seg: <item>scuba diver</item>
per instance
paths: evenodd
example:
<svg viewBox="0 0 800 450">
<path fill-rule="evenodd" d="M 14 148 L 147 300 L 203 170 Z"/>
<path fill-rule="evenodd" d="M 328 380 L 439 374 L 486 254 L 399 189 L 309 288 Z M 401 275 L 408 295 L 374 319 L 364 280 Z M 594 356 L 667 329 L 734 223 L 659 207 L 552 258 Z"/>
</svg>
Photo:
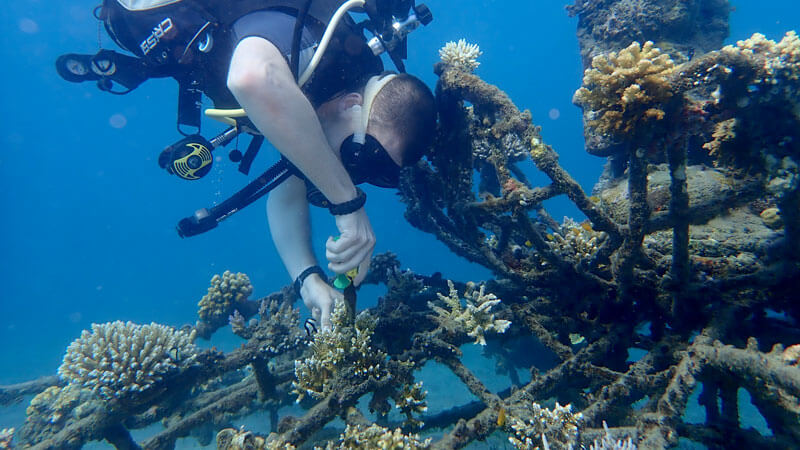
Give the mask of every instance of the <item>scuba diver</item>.
<svg viewBox="0 0 800 450">
<path fill-rule="evenodd" d="M 435 101 L 429 88 L 420 80 L 405 73 L 402 61 L 406 56 L 407 34 L 432 20 L 429 9 L 410 0 L 105 0 L 94 12 L 114 41 L 134 57 L 103 49 L 94 55 L 64 54 L 56 63 L 60 76 L 72 82 L 96 81 L 100 89 L 117 94 L 126 94 L 151 77 L 172 77 L 179 82 L 178 130 L 186 137 L 162 152 L 158 163 L 170 173 L 185 179 L 198 179 L 210 171 L 213 150 L 231 142 L 240 132 L 254 135 L 247 152 L 231 151 L 229 156 L 246 175 L 261 143 L 266 139 L 282 154 L 282 160 L 235 195 L 212 209 L 202 209 L 178 223 L 179 235 L 191 236 L 214 228 L 218 223 L 271 190 L 267 205 L 268 220 L 273 241 L 299 295 L 324 330 L 330 327 L 331 306 L 342 294 L 327 283 L 325 273 L 318 265 L 310 241 L 309 203 L 330 209 L 340 235 L 325 242 L 329 269 L 338 274 L 348 274 L 351 285 L 358 286 L 367 274 L 376 239 L 363 207 L 367 196 L 355 185 L 366 182 L 381 187 L 397 187 L 401 168 L 416 163 L 432 143 L 436 125 Z M 200 136 L 200 102 L 202 92 L 212 100 L 216 108 L 205 113 L 230 125 L 229 129 L 209 141 Z M 386 73 L 379 55 L 385 51 L 401 73 Z M 369 19 L 357 24 L 350 12 L 365 13 Z M 187 127 L 197 128 L 196 134 L 183 131 Z M 375 36 L 368 40 L 363 32 L 369 31 Z"/>
</svg>

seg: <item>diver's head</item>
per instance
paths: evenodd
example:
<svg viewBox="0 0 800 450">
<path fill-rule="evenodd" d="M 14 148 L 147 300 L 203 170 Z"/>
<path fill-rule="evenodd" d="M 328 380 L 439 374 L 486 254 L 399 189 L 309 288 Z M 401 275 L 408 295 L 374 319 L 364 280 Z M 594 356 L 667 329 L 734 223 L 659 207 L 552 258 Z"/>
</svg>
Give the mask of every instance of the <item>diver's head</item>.
<svg viewBox="0 0 800 450">
<path fill-rule="evenodd" d="M 348 93 L 335 98 L 320 107 L 318 113 L 332 148 L 339 148 L 343 164 L 356 184 L 365 182 L 382 187 L 397 187 L 400 169 L 415 164 L 429 147 L 434 137 L 436 124 L 436 113 L 434 97 L 429 88 L 420 80 L 410 75 L 384 74 L 370 78 L 362 93 Z"/>
</svg>

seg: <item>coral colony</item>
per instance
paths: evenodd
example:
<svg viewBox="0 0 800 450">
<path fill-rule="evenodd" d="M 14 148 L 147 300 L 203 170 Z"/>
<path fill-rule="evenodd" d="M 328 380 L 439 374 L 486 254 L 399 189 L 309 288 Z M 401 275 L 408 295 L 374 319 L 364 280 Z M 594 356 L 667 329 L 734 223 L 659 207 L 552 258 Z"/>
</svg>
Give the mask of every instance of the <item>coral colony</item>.
<svg viewBox="0 0 800 450">
<path fill-rule="evenodd" d="M 586 72 L 573 100 L 583 110 L 587 151 L 606 160 L 606 168 L 593 193 L 587 194 L 559 164 L 557 152 L 544 141 L 529 112 L 519 110 L 504 92 L 475 75 L 480 49 L 464 41 L 446 44 L 437 65 L 440 124 L 435 146 L 427 160 L 404 172 L 400 190 L 409 223 L 435 236 L 457 255 L 492 270 L 494 279 L 468 284 L 403 270 L 393 254 L 377 255 L 367 282 L 386 286 L 378 304 L 352 319 L 339 304 L 334 311 L 332 329 L 318 332 L 302 323 L 291 288 L 254 300 L 247 276 L 228 272 L 215 276 L 199 307 L 197 323 L 183 328 L 116 322 L 94 325 L 69 346 L 56 376 L 0 388 L 0 401 L 7 405 L 34 393 L 23 428 L 0 431 L 0 446 L 73 449 L 103 439 L 118 448 L 172 449 L 180 437 L 228 449 L 350 448 L 458 448 L 486 439 L 520 448 L 660 449 L 687 440 L 710 446 L 735 440 L 741 448 L 791 448 L 800 442 L 800 303 L 796 302 L 800 265 L 800 42 L 792 31 L 777 43 L 759 35 L 723 48 L 729 8 L 727 0 L 694 0 L 690 9 L 677 0 L 578 0 L 568 11 L 579 18 L 579 36 Z M 456 408 L 433 412 L 419 370 L 429 363 L 448 371 L 474 395 Z M 495 393 L 464 362 L 461 348 L 476 344 L 511 378 L 513 387 Z M 193 342 L 229 325 L 245 342 L 235 351 L 199 350 Z M 555 222 L 542 202 L 563 195 L 586 217 Z M 254 429 L 231 428 L 238 418 L 266 410 L 270 419 Z M 524 176 L 523 165 L 540 170 L 551 182 L 537 187 Z M 745 407 L 764 419 L 760 432 L 746 424 Z M 159 423 L 154 435 L 137 442 L 130 432 Z M 521 357 L 535 345 L 554 362 Z M 687 421 L 689 408 L 704 413 L 702 420 Z M 529 381 L 520 380 L 517 369 L 532 373 Z M 296 404 L 294 416 L 278 409 Z M 627 357 L 636 348 L 643 357 Z"/>
</svg>

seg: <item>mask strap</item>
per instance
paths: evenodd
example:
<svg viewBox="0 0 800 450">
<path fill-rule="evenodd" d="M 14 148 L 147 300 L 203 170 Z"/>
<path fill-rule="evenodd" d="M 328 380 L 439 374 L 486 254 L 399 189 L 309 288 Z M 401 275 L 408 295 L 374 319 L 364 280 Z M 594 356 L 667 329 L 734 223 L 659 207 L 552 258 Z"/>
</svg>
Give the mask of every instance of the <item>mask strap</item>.
<svg viewBox="0 0 800 450">
<path fill-rule="evenodd" d="M 365 143 L 366 133 L 370 114 L 374 100 L 382 88 L 389 82 L 396 77 L 395 73 L 383 76 L 379 75 L 371 77 L 365 88 L 363 99 L 363 105 L 361 113 L 361 118 L 355 129 L 353 141 L 362 145 Z"/>
</svg>

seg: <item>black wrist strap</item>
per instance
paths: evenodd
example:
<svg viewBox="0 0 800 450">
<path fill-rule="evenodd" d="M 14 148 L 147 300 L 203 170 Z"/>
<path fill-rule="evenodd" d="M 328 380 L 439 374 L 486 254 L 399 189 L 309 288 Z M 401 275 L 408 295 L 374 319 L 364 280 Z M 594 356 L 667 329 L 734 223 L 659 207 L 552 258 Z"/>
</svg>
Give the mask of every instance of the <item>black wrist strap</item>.
<svg viewBox="0 0 800 450">
<path fill-rule="evenodd" d="M 295 280 L 293 286 L 296 293 L 299 297 L 301 296 L 300 292 L 304 282 L 306 278 L 312 274 L 316 274 L 320 275 L 324 279 L 326 279 L 326 275 L 322 268 L 318 265 L 314 265 L 309 267 L 302 272 L 300 274 Z"/>
<path fill-rule="evenodd" d="M 349 201 L 337 204 L 331 204 L 328 208 L 332 215 L 345 215 L 350 214 L 362 208 L 366 202 L 366 194 L 360 188 L 356 187 L 357 194 L 355 198 Z"/>
</svg>

